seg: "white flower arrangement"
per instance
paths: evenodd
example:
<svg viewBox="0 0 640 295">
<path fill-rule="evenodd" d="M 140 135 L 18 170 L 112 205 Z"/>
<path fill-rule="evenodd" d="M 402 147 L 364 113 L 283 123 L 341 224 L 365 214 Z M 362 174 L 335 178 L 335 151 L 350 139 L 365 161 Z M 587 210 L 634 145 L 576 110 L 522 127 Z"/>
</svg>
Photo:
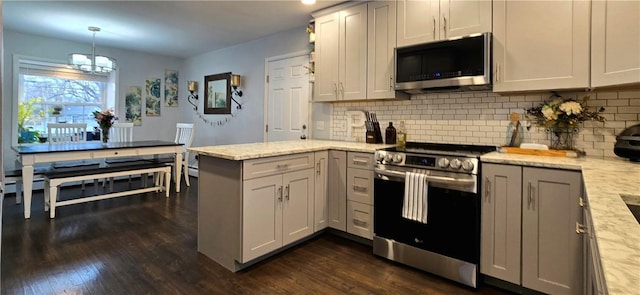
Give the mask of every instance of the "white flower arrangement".
<svg viewBox="0 0 640 295">
<path fill-rule="evenodd" d="M 578 128 L 580 123 L 589 120 L 604 122 L 605 118 L 600 115 L 604 108 L 592 112 L 586 104 L 589 98 L 588 96 L 584 97 L 581 102 L 571 99 L 564 99 L 555 93 L 552 100 L 544 102 L 540 105 L 526 110 L 526 118 L 535 124 L 542 127 L 557 129 L 565 129 Z"/>
</svg>

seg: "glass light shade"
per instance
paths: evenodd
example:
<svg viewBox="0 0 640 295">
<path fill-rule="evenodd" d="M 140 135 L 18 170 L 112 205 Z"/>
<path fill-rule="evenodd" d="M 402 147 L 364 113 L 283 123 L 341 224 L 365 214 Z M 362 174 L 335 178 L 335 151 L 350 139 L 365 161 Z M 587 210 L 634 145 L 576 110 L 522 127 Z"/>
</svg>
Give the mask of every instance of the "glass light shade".
<svg viewBox="0 0 640 295">
<path fill-rule="evenodd" d="M 108 73 L 115 70 L 115 60 L 111 58 L 103 56 L 95 56 L 95 67 L 93 67 L 93 63 L 91 55 L 87 54 L 73 53 L 75 54 L 70 54 L 70 58 L 69 62 L 72 67 L 86 72 Z"/>
<path fill-rule="evenodd" d="M 193 92 L 197 91 L 198 86 L 196 81 L 188 81 L 188 91 Z"/>
<path fill-rule="evenodd" d="M 311 5 L 316 3 L 316 0 L 301 0 L 302 3 L 306 5 Z"/>
<path fill-rule="evenodd" d="M 230 83 L 232 87 L 239 87 L 240 85 L 240 75 L 231 75 L 231 83 Z"/>
</svg>

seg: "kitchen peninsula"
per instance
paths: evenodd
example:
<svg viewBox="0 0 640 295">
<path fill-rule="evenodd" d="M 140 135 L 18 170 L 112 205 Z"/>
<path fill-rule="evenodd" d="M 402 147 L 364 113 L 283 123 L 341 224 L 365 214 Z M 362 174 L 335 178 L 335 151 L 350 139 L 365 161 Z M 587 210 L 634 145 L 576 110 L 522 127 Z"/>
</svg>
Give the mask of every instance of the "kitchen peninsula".
<svg viewBox="0 0 640 295">
<path fill-rule="evenodd" d="M 294 199 L 294 190 L 307 193 L 307 197 L 313 195 L 313 177 L 322 170 L 313 155 L 330 150 L 337 150 L 372 154 L 377 149 L 388 147 L 383 145 L 333 141 L 309 140 L 200 147 L 189 148 L 199 156 L 198 251 L 232 271 L 237 271 L 287 247 L 291 243 L 303 240 L 316 232 L 314 217 L 318 204 L 312 197 L 302 201 Z M 591 227 L 587 229 L 589 237 L 595 240 L 597 246 L 595 250 L 603 273 L 605 290 L 609 294 L 636 294 L 640 287 L 637 275 L 640 271 L 640 227 L 626 206 L 623 197 L 640 196 L 640 164 L 619 158 L 566 158 L 518 155 L 494 152 L 481 156 L 482 163 L 514 165 L 581 171 L 586 201 L 586 211 L 590 215 Z M 251 194 L 250 188 L 262 190 L 273 197 L 268 200 L 247 199 Z M 304 185 L 296 185 L 295 180 L 303 180 Z M 279 204 L 282 209 L 274 210 L 275 204 Z M 296 207 L 295 213 L 285 211 Z"/>
</svg>

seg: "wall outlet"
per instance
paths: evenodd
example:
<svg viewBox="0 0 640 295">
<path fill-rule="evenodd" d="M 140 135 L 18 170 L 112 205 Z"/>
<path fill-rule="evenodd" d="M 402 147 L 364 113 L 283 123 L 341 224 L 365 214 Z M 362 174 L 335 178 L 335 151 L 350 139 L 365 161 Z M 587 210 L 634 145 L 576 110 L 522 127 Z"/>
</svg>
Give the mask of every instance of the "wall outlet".
<svg viewBox="0 0 640 295">
<path fill-rule="evenodd" d="M 316 130 L 324 130 L 325 128 L 325 122 L 323 121 L 316 121 L 315 126 L 316 124 Z"/>
</svg>

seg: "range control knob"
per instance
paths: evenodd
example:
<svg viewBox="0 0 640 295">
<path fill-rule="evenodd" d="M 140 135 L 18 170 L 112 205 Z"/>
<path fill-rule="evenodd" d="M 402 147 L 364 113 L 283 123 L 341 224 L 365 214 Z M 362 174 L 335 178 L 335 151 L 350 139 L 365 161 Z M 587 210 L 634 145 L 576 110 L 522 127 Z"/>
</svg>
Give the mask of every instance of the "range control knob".
<svg viewBox="0 0 640 295">
<path fill-rule="evenodd" d="M 451 160 L 450 164 L 449 166 L 453 169 L 460 169 L 461 165 L 462 164 L 460 160 L 456 158 L 456 159 Z"/>
<path fill-rule="evenodd" d="M 385 161 L 389 163 L 391 163 L 393 159 L 393 157 L 394 155 L 390 153 L 387 153 L 385 156 Z"/>
<path fill-rule="evenodd" d="M 472 161 L 468 159 L 462 162 L 462 169 L 466 171 L 472 171 L 474 169 L 474 165 Z"/>
<path fill-rule="evenodd" d="M 404 157 L 403 158 L 403 154 L 395 154 L 393 158 L 393 162 L 397 163 L 401 163 L 402 162 Z"/>
<path fill-rule="evenodd" d="M 440 158 L 437 163 L 438 167 L 443 168 L 448 168 L 449 164 L 449 160 L 446 158 Z"/>
<path fill-rule="evenodd" d="M 380 152 L 378 152 L 377 151 L 376 156 L 377 161 L 381 162 L 383 161 L 385 157 L 384 153 Z"/>
</svg>

